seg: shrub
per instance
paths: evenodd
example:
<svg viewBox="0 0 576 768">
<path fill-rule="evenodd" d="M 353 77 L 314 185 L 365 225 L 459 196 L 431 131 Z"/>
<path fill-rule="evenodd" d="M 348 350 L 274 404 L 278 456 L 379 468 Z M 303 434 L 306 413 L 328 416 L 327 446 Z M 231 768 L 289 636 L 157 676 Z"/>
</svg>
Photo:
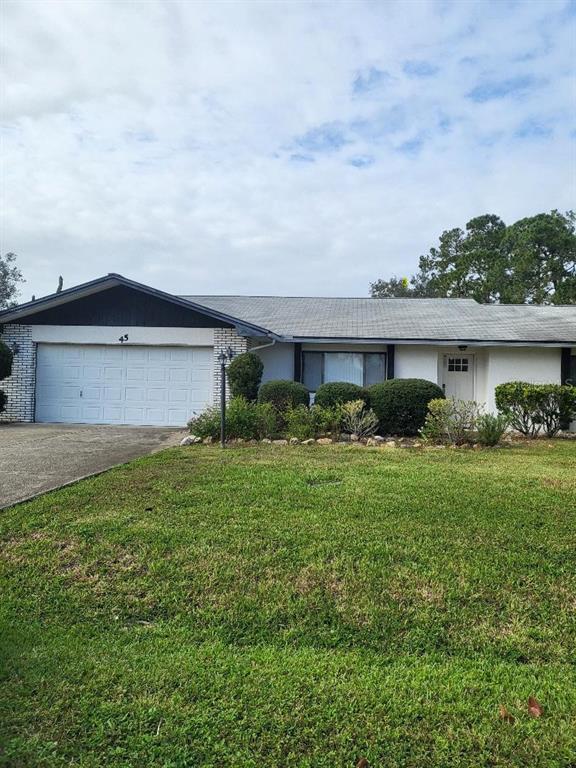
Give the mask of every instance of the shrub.
<svg viewBox="0 0 576 768">
<path fill-rule="evenodd" d="M 534 437 L 539 431 L 541 426 L 538 417 L 538 397 L 533 385 L 525 382 L 514 381 L 498 385 L 495 389 L 495 400 L 498 411 L 507 417 L 511 426 L 516 430 L 529 437 Z"/>
<path fill-rule="evenodd" d="M 242 438 L 248 440 L 274 436 L 277 432 L 278 415 L 274 407 L 270 403 L 259 404 L 250 402 L 241 397 L 231 398 L 227 405 L 226 414 L 226 439 Z M 221 421 L 219 407 L 211 407 L 189 420 L 188 425 L 191 433 L 202 438 L 211 437 L 215 439 L 219 438 Z"/>
<path fill-rule="evenodd" d="M 278 411 L 283 412 L 301 405 L 308 405 L 309 401 L 309 390 L 302 384 L 289 380 L 271 380 L 262 384 L 259 389 L 258 396 L 258 400 L 261 404 L 267 402 L 272 404 Z"/>
<path fill-rule="evenodd" d="M 430 440 L 446 441 L 454 445 L 460 445 L 470 440 L 480 412 L 480 406 L 474 401 L 468 401 L 453 399 L 438 398 L 431 400 L 428 404 L 428 411 L 423 429 L 421 433 L 425 439 Z"/>
<path fill-rule="evenodd" d="M 494 446 L 498 444 L 509 425 L 508 418 L 501 414 L 496 415 L 490 414 L 481 414 L 478 418 L 476 424 L 476 441 L 482 445 L 489 446 Z"/>
<path fill-rule="evenodd" d="M 533 438 L 543 429 L 548 437 L 553 437 L 560 429 L 563 423 L 569 422 L 576 414 L 576 387 L 567 385 L 549 384 L 533 384 L 525 382 L 515 381 L 498 385 L 495 389 L 495 399 L 498 410 L 508 418 L 510 426 L 528 437 Z"/>
<path fill-rule="evenodd" d="M 444 394 L 441 388 L 432 382 L 421 379 L 393 379 L 388 381 L 371 386 L 368 391 L 371 406 L 379 420 L 380 431 L 385 434 L 417 435 L 424 425 L 427 412 L 428 404 L 431 400 L 444 398 Z"/>
<path fill-rule="evenodd" d="M 12 371 L 13 354 L 7 345 L 0 341 L 0 382 L 10 376 Z M 4 412 L 7 399 L 7 397 L 3 390 L 0 389 L 0 413 Z"/>
<path fill-rule="evenodd" d="M 7 378 L 11 375 L 13 359 L 13 354 L 9 347 L 0 340 L 0 381 Z"/>
<path fill-rule="evenodd" d="M 242 397 L 234 397 L 229 401 L 226 411 L 226 432 L 228 438 L 256 439 L 259 435 L 257 406 Z"/>
<path fill-rule="evenodd" d="M 190 433 L 198 437 L 203 438 L 209 437 L 216 438 L 220 436 L 220 426 L 221 422 L 220 415 L 220 409 L 217 407 L 210 407 L 198 414 L 193 416 L 188 422 L 188 426 Z"/>
<path fill-rule="evenodd" d="M 576 386 L 552 384 L 534 385 L 538 391 L 537 419 L 548 438 L 555 436 L 565 424 L 569 424 L 576 416 Z"/>
<path fill-rule="evenodd" d="M 357 384 L 346 382 L 329 382 L 319 386 L 316 392 L 315 401 L 318 405 L 325 407 L 330 407 L 351 401 L 357 401 L 361 400 L 364 404 L 368 404 L 368 394 L 367 390 Z"/>
<path fill-rule="evenodd" d="M 374 434 L 378 426 L 378 418 L 373 410 L 366 408 L 366 403 L 362 400 L 355 400 L 341 404 L 341 421 L 343 431 L 348 434 L 354 434 L 361 438 L 370 436 Z"/>
<path fill-rule="evenodd" d="M 257 403 L 255 406 L 257 414 L 257 424 L 258 438 L 274 438 L 279 432 L 279 420 L 277 411 L 271 403 Z"/>
<path fill-rule="evenodd" d="M 315 404 L 309 408 L 303 405 L 288 409 L 285 413 L 286 435 L 303 440 L 314 438 L 331 433 L 333 437 L 337 437 L 340 431 L 340 410 L 338 406 L 327 408 Z"/>
<path fill-rule="evenodd" d="M 248 352 L 238 356 L 231 361 L 227 369 L 227 376 L 230 388 L 231 395 L 234 397 L 243 397 L 249 401 L 256 401 L 263 371 L 263 362 L 255 353 Z"/>
</svg>

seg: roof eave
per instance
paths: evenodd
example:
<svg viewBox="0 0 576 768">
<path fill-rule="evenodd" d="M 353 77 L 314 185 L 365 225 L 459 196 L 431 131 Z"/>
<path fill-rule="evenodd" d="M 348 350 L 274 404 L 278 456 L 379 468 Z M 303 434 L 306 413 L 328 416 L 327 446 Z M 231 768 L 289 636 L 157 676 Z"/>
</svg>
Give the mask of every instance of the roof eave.
<svg viewBox="0 0 576 768">
<path fill-rule="evenodd" d="M 527 346 L 560 347 L 572 346 L 576 345 L 576 341 L 562 340 L 518 340 L 496 339 L 487 340 L 481 339 L 456 338 L 450 339 L 424 338 L 382 337 L 328 337 L 316 336 L 312 337 L 306 336 L 284 336 L 281 341 L 297 343 L 362 344 L 435 345 L 440 346 L 466 345 L 471 346 Z"/>
<path fill-rule="evenodd" d="M 131 280 L 121 275 L 112 273 L 105 276 L 39 299 L 0 312 L 0 324 L 12 323 L 25 318 L 31 317 L 45 310 L 60 306 L 74 300 L 98 293 L 116 286 L 124 286 L 161 299 L 185 308 L 198 311 L 205 315 L 231 324 L 237 329 L 240 335 L 260 335 L 278 339 L 279 337 L 268 329 L 253 324 L 198 303 L 186 300 L 174 295 Z"/>
</svg>

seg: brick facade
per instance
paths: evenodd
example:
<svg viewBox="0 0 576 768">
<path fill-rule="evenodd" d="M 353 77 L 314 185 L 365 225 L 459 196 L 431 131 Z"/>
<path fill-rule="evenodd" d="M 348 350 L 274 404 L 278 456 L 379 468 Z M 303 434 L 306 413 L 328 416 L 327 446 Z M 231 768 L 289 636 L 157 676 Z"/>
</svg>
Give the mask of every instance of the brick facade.
<svg viewBox="0 0 576 768">
<path fill-rule="evenodd" d="M 35 394 L 36 345 L 32 340 L 32 327 L 28 325 L 7 324 L 3 327 L 0 339 L 9 346 L 16 344 L 19 349 L 14 356 L 12 375 L 8 378 L 0 382 L 0 387 L 6 394 L 8 398 L 5 411 L 0 414 L 0 422 L 34 422 Z"/>
<path fill-rule="evenodd" d="M 214 368 L 213 401 L 216 406 L 220 403 L 221 389 L 221 381 L 220 364 L 218 357 L 221 352 L 227 350 L 229 346 L 233 351 L 235 356 L 243 353 L 248 350 L 248 339 L 244 337 L 239 336 L 234 329 L 220 328 L 214 329 Z M 227 400 L 230 396 L 228 386 L 226 390 Z"/>
</svg>

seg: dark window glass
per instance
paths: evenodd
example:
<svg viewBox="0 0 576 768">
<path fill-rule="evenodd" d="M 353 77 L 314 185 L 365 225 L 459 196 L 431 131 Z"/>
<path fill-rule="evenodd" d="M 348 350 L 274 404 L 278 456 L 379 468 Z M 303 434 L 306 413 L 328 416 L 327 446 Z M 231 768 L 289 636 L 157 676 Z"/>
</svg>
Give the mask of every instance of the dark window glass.
<svg viewBox="0 0 576 768">
<path fill-rule="evenodd" d="M 364 386 L 368 387 L 374 384 L 382 382 L 386 379 L 386 354 L 380 354 L 370 353 L 365 355 L 365 367 Z"/>
<path fill-rule="evenodd" d="M 576 355 L 572 355 L 571 358 L 571 362 L 569 376 L 571 380 L 571 384 L 576 387 Z"/>
<path fill-rule="evenodd" d="M 321 384 L 332 381 L 344 381 L 366 386 L 381 382 L 386 379 L 386 361 L 387 357 L 385 353 L 329 352 L 303 352 L 303 383 L 312 391 L 316 391 Z"/>
<path fill-rule="evenodd" d="M 322 382 L 323 353 L 311 352 L 305 352 L 303 355 L 303 384 L 311 391 L 316 391 Z"/>
</svg>

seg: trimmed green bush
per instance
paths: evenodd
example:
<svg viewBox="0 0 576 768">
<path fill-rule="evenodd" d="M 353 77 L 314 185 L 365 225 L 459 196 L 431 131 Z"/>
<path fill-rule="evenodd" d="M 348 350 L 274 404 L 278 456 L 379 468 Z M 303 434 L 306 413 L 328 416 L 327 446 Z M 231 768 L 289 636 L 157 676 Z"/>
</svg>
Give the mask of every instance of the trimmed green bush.
<svg viewBox="0 0 576 768">
<path fill-rule="evenodd" d="M 551 384 L 533 384 L 526 382 L 514 381 L 498 385 L 495 389 L 495 399 L 498 410 L 508 418 L 510 426 L 530 438 L 536 437 L 542 429 L 548 437 L 552 437 L 561 429 L 563 424 L 569 423 L 576 415 L 576 387 L 567 385 Z"/>
<path fill-rule="evenodd" d="M 431 400 L 444 398 L 444 394 L 441 388 L 435 383 L 421 379 L 393 379 L 372 386 L 368 389 L 370 404 L 379 419 L 379 430 L 381 434 L 394 434 L 410 436 L 417 435 L 423 427 L 426 419 L 428 404 Z"/>
<path fill-rule="evenodd" d="M 498 411 L 507 417 L 511 427 L 528 437 L 534 437 L 539 432 L 541 427 L 538 417 L 538 397 L 535 385 L 525 382 L 513 381 L 498 385 L 495 389 L 495 400 Z"/>
<path fill-rule="evenodd" d="M 13 354 L 7 345 L 0 341 L 0 382 L 10 376 L 12 371 Z M 2 413 L 5 409 L 7 397 L 3 390 L 0 389 L 0 413 Z"/>
<path fill-rule="evenodd" d="M 230 388 L 231 395 L 234 397 L 243 397 L 249 401 L 256 401 L 263 371 L 263 361 L 254 353 L 248 352 L 238 356 L 231 361 L 227 369 L 227 376 Z"/>
<path fill-rule="evenodd" d="M 271 403 L 278 411 L 283 412 L 301 405 L 309 405 L 309 391 L 303 384 L 290 380 L 271 380 L 262 384 L 259 389 L 258 398 L 258 403 Z"/>
<path fill-rule="evenodd" d="M 348 382 L 329 382 L 319 386 L 316 392 L 315 399 L 315 403 L 323 407 L 330 407 L 347 402 L 361 400 L 367 405 L 369 401 L 368 393 L 366 389 L 356 384 Z"/>
</svg>

